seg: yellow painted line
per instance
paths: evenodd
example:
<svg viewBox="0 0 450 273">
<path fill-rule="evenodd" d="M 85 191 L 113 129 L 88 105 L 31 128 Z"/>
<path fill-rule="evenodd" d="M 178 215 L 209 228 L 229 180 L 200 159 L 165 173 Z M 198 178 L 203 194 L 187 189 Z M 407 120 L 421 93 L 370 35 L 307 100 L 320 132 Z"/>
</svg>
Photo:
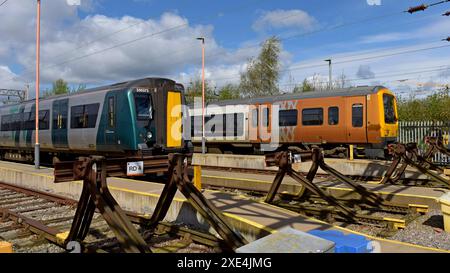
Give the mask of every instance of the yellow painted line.
<svg viewBox="0 0 450 273">
<path fill-rule="evenodd" d="M 0 253 L 13 253 L 13 247 L 12 243 L 4 241 L 0 241 Z"/>
<path fill-rule="evenodd" d="M 437 197 L 428 196 L 415 194 L 399 193 L 395 193 L 383 191 L 372 191 L 372 192 L 385 195 L 392 195 L 410 197 L 416 197 L 420 198 L 431 199 L 437 202 L 439 198 Z M 273 182 L 269 182 L 261 180 L 242 178 L 236 178 L 219 176 L 203 175 L 202 176 L 202 177 L 209 178 L 240 181 L 245 181 L 259 183 L 267 184 L 271 184 Z M 344 191 L 353 191 L 352 189 L 348 188 L 337 187 L 329 186 L 330 187 L 322 186 L 328 189 Z M 293 184 L 287 184 L 290 185 L 295 185 Z"/>
<path fill-rule="evenodd" d="M 278 231 L 256 222 L 231 213 L 223 212 L 224 215 L 230 218 L 232 218 L 245 223 L 249 225 L 253 226 L 258 229 L 263 230 L 264 230 L 270 233 L 274 233 Z"/>
</svg>

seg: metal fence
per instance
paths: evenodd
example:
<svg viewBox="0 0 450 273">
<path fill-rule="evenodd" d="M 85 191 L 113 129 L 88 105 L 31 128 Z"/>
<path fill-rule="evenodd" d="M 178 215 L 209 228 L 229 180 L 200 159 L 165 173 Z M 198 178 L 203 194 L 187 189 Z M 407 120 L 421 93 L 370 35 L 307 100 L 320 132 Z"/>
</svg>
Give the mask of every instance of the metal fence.
<svg viewBox="0 0 450 273">
<path fill-rule="evenodd" d="M 426 145 L 424 142 L 424 136 L 443 136 L 445 146 L 448 145 L 449 141 L 450 129 L 450 122 L 443 122 L 421 121 L 404 121 L 399 123 L 399 134 L 397 140 L 402 143 L 416 142 L 418 145 L 419 151 L 423 153 L 426 149 Z M 432 161 L 438 164 L 450 164 L 450 157 L 447 156 L 437 152 Z"/>
</svg>

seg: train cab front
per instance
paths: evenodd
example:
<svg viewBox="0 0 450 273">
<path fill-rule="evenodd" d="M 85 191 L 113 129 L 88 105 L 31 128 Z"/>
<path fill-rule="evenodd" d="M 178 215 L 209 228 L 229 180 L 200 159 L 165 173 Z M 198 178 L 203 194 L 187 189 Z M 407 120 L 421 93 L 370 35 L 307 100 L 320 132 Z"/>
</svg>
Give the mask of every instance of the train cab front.
<svg viewBox="0 0 450 273">
<path fill-rule="evenodd" d="M 386 147 L 388 144 L 396 142 L 398 134 L 398 117 L 396 99 L 393 93 L 387 89 L 383 89 L 379 94 L 379 99 L 381 103 L 380 105 L 382 109 L 380 112 L 381 118 L 380 117 L 381 123 L 380 121 L 381 127 L 381 138 L 384 146 Z"/>
<path fill-rule="evenodd" d="M 183 119 L 184 113 L 183 109 L 184 97 L 184 91 L 182 86 L 168 79 L 152 80 L 152 84 L 146 87 L 134 87 L 133 94 L 136 117 L 137 141 L 138 154 L 149 155 L 166 154 L 172 152 L 188 152 L 192 149 L 190 143 L 183 138 L 182 129 L 183 131 Z"/>
</svg>

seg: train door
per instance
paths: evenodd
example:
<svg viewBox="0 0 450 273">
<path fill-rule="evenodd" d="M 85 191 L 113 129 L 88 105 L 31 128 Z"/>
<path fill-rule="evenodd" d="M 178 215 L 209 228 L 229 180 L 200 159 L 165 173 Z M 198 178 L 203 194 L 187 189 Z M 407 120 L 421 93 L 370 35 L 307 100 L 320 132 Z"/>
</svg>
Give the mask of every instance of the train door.
<svg viewBox="0 0 450 273">
<path fill-rule="evenodd" d="M 53 108 L 52 115 L 53 113 L 52 132 L 52 142 L 54 147 L 57 148 L 68 149 L 68 134 L 67 136 L 68 130 L 68 99 L 62 99 L 60 100 L 55 100 L 53 103 Z"/>
<path fill-rule="evenodd" d="M 272 109 L 271 104 L 262 104 L 258 106 L 259 111 L 258 126 L 257 135 L 258 133 L 258 141 L 261 143 L 270 143 L 271 141 L 271 127 L 272 129 L 271 119 Z"/>
<path fill-rule="evenodd" d="M 248 127 L 248 140 L 253 143 L 257 143 L 258 141 L 258 122 L 259 112 L 258 105 L 249 105 Z"/>
<path fill-rule="evenodd" d="M 367 136 L 366 125 L 367 121 L 366 110 L 366 106 L 365 96 L 360 96 L 356 97 L 349 97 L 345 98 L 346 103 L 345 104 L 346 109 L 347 133 L 347 143 L 365 143 L 367 140 Z"/>
<path fill-rule="evenodd" d="M 107 123 L 104 132 L 105 145 L 115 145 L 117 144 L 117 140 L 116 127 L 117 119 L 116 114 L 117 116 L 116 103 L 116 96 L 113 94 L 108 93 L 106 97 L 106 105 L 107 111 L 106 109 L 107 117 Z"/>
</svg>

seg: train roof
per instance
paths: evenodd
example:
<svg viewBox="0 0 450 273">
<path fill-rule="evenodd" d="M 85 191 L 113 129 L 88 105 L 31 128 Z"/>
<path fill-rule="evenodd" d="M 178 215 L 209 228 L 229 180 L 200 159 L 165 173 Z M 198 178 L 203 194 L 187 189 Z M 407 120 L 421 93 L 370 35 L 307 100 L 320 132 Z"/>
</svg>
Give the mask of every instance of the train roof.
<svg viewBox="0 0 450 273">
<path fill-rule="evenodd" d="M 232 100 L 227 100 L 209 103 L 209 104 L 220 105 L 249 104 L 261 103 L 268 102 L 273 102 L 285 100 L 305 99 L 310 98 L 322 98 L 340 96 L 352 96 L 365 95 L 375 93 L 382 89 L 388 89 L 383 86 L 358 86 L 360 87 L 355 87 L 335 89 L 331 91 L 323 90 L 325 91 L 314 91 L 298 93 L 290 93 L 286 94 L 253 98 L 238 99 Z"/>
<path fill-rule="evenodd" d="M 92 88 L 84 89 L 80 91 L 72 93 L 57 95 L 53 95 L 45 98 L 41 97 L 40 100 L 45 100 L 57 98 L 74 96 L 87 93 L 99 91 L 108 90 L 126 89 L 137 86 L 142 86 L 142 87 L 146 85 L 163 86 L 165 82 L 170 82 L 176 85 L 181 85 L 170 79 L 157 77 L 149 77 L 133 80 L 116 83 Z M 18 103 L 1 105 L 0 108 L 10 106 L 18 105 L 22 103 L 30 102 L 34 102 L 36 99 L 32 99 L 24 101 Z"/>
</svg>

